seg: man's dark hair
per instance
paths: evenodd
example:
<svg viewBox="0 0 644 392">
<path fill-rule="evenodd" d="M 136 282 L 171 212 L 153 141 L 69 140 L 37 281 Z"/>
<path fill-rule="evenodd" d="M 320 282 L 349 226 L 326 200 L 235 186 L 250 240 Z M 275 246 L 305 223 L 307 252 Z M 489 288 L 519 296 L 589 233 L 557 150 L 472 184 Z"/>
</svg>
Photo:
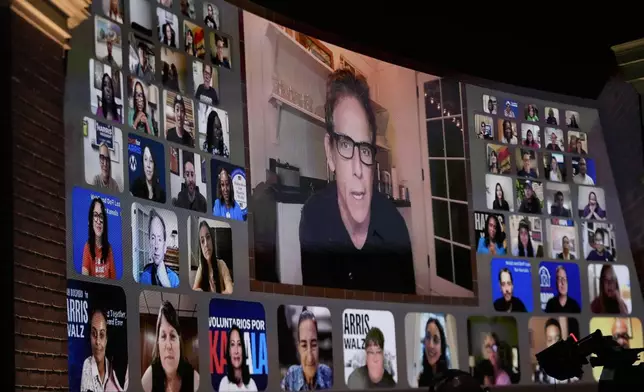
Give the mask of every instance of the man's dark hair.
<svg viewBox="0 0 644 392">
<path fill-rule="evenodd" d="M 195 166 L 194 159 L 194 153 L 192 152 L 187 151 L 183 150 L 182 152 L 183 168 L 185 172 L 186 163 L 192 163 L 193 167 Z"/>
<path fill-rule="evenodd" d="M 328 76 L 326 90 L 325 115 L 326 130 L 330 134 L 335 133 L 333 115 L 336 106 L 342 98 L 353 97 L 359 101 L 365 112 L 371 133 L 371 144 L 375 143 L 376 135 L 376 126 L 375 113 L 370 98 L 370 91 L 366 79 L 362 76 L 357 76 L 352 72 L 346 69 L 339 69 Z"/>
<path fill-rule="evenodd" d="M 564 196 L 562 192 L 561 191 L 557 191 L 555 194 L 555 200 L 558 197 L 564 198 Z"/>
<path fill-rule="evenodd" d="M 501 277 L 502 273 L 508 273 L 510 277 L 511 282 L 513 282 L 513 278 L 512 274 L 508 268 L 504 268 L 500 270 L 498 276 L 499 282 L 501 282 Z"/>
</svg>

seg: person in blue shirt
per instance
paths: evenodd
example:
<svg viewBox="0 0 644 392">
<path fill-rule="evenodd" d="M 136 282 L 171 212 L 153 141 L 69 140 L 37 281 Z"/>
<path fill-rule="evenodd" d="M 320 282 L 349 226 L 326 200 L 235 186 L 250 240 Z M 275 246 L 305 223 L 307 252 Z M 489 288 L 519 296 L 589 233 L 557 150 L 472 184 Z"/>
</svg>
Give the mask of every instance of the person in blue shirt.
<svg viewBox="0 0 644 392">
<path fill-rule="evenodd" d="M 216 190 L 216 198 L 213 207 L 213 215 L 219 217 L 235 220 L 245 220 L 245 216 L 239 205 L 235 200 L 234 196 L 234 192 L 232 188 L 232 178 L 228 171 L 223 167 L 218 170 Z"/>
<path fill-rule="evenodd" d="M 498 218 L 496 215 L 491 214 L 487 216 L 484 233 L 479 239 L 477 249 L 477 253 L 497 255 L 506 255 L 506 248 L 504 243 L 505 239 L 505 235 Z"/>
<path fill-rule="evenodd" d="M 611 262 L 615 261 L 614 257 L 611 253 L 606 247 L 606 241 L 607 231 L 603 228 L 598 228 L 594 234 L 594 250 L 590 251 L 586 258 L 587 261 L 606 261 Z"/>
<path fill-rule="evenodd" d="M 139 282 L 143 284 L 149 284 L 158 286 L 175 288 L 179 286 L 179 275 L 165 264 L 165 258 L 167 247 L 166 241 L 167 237 L 166 226 L 164 220 L 154 208 L 150 212 L 148 225 L 149 241 L 148 247 L 151 261 L 146 265 L 140 275 Z"/>
</svg>

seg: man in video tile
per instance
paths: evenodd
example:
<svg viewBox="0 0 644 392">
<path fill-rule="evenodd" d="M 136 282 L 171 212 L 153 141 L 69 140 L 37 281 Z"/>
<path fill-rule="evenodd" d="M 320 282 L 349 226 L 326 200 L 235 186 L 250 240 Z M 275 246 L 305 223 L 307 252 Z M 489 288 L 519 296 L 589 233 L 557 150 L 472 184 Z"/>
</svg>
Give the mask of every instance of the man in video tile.
<svg viewBox="0 0 644 392">
<path fill-rule="evenodd" d="M 509 269 L 503 268 L 499 273 L 499 282 L 501 290 L 503 296 L 494 301 L 494 309 L 498 311 L 509 312 L 528 312 L 523 302 L 518 298 L 513 296 L 513 292 L 514 288 L 512 275 Z"/>
<path fill-rule="evenodd" d="M 205 213 L 207 209 L 207 202 L 205 197 L 199 192 L 199 188 L 196 184 L 196 173 L 195 169 L 194 158 L 190 157 L 184 157 L 189 154 L 185 151 L 184 152 L 183 174 L 184 180 L 181 189 L 174 204 L 175 206 L 188 209 L 194 211 Z"/>
<path fill-rule="evenodd" d="M 115 59 L 113 55 L 113 39 L 109 38 L 111 39 L 107 39 L 106 43 L 107 49 L 107 55 L 101 60 L 105 63 L 115 68 L 119 68 L 119 66 Z"/>
<path fill-rule="evenodd" d="M 626 349 L 630 349 L 630 343 L 631 337 L 629 334 L 627 322 L 626 319 L 616 318 L 613 324 L 612 329 L 612 334 L 613 338 L 622 348 Z"/>
<path fill-rule="evenodd" d="M 365 365 L 354 370 L 349 377 L 346 385 L 351 389 L 355 389 L 360 390 L 376 388 L 393 388 L 396 384 L 393 378 L 385 368 L 384 347 L 384 335 L 379 328 L 373 327 L 368 332 L 365 339 L 366 363 Z"/>
<path fill-rule="evenodd" d="M 155 77 L 154 73 L 155 71 L 151 65 L 148 58 L 150 50 L 142 41 L 137 46 L 138 62 L 134 68 L 134 72 L 137 77 L 142 79 L 149 83 L 154 81 Z"/>
<path fill-rule="evenodd" d="M 324 139 L 326 156 L 329 167 L 335 174 L 336 180 L 310 198 L 303 207 L 299 231 L 303 285 L 346 289 L 415 294 L 415 279 L 411 243 L 406 223 L 392 202 L 374 189 L 375 148 L 376 123 L 367 83 L 363 77 L 357 77 L 350 71 L 343 69 L 330 74 L 327 84 L 327 94 L 325 110 L 327 132 Z"/>
<path fill-rule="evenodd" d="M 557 191 L 554 196 L 554 202 L 550 209 L 550 215 L 552 216 L 567 217 L 571 217 L 571 211 L 564 206 L 564 197 L 563 192 Z"/>
<path fill-rule="evenodd" d="M 184 100 L 179 94 L 175 95 L 173 106 L 175 117 L 175 126 L 167 130 L 166 140 L 172 142 L 186 146 L 194 147 L 194 139 L 189 131 L 184 128 L 186 117 L 186 110 Z"/>
<path fill-rule="evenodd" d="M 211 85 L 213 69 L 211 65 L 203 63 L 202 67 L 202 71 L 203 83 L 199 85 L 196 91 L 195 96 L 198 100 L 210 105 L 218 105 L 219 101 L 217 93 L 215 89 Z"/>
<path fill-rule="evenodd" d="M 568 296 L 568 280 L 567 273 L 564 267 L 560 265 L 556 269 L 557 295 L 549 299 L 546 304 L 545 313 L 578 313 L 581 311 L 579 303 L 575 299 Z"/>
<path fill-rule="evenodd" d="M 102 188 L 117 192 L 121 191 L 117 183 L 114 179 L 111 174 L 111 157 L 110 153 L 109 148 L 105 143 L 101 143 L 99 147 L 99 159 L 100 173 L 95 176 L 93 180 L 93 185 Z"/>
<path fill-rule="evenodd" d="M 542 213 L 540 201 L 536 195 L 534 191 L 532 183 L 529 181 L 524 182 L 524 198 L 521 202 L 519 208 L 519 212 L 523 213 L 538 214 Z"/>
</svg>

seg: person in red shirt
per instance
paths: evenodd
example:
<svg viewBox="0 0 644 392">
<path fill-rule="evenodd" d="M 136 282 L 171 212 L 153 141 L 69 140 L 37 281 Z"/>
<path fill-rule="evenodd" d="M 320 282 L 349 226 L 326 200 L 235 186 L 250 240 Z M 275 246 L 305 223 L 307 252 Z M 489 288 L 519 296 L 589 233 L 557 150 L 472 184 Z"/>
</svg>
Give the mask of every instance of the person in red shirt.
<svg viewBox="0 0 644 392">
<path fill-rule="evenodd" d="M 88 217 L 88 239 L 83 251 L 82 270 L 82 274 L 102 278 L 116 279 L 116 274 L 112 249 L 108 239 L 108 227 L 106 210 L 103 201 L 98 197 L 93 199 L 90 205 Z"/>
</svg>

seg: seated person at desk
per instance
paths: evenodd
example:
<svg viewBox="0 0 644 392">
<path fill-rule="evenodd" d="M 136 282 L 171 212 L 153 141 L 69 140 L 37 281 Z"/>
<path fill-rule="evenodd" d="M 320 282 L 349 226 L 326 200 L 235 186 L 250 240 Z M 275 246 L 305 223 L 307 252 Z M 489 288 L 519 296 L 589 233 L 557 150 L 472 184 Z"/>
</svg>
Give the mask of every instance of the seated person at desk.
<svg viewBox="0 0 644 392">
<path fill-rule="evenodd" d="M 379 192 L 374 192 L 375 144 L 376 126 L 375 115 L 369 96 L 369 88 L 365 79 L 343 69 L 330 74 L 327 84 L 327 96 L 325 105 L 326 131 L 324 141 L 326 158 L 330 169 L 335 172 L 336 180 L 310 198 L 303 207 L 299 231 L 302 277 L 303 285 L 334 288 L 416 294 L 415 279 L 410 237 L 404 220 L 392 202 Z"/>
</svg>

